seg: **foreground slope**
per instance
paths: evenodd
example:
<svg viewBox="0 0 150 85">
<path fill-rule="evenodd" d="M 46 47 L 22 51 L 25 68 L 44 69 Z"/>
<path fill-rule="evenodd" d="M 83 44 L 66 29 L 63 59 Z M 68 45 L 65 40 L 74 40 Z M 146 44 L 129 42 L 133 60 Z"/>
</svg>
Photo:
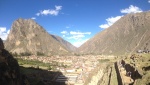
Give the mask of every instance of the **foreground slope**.
<svg viewBox="0 0 150 85">
<path fill-rule="evenodd" d="M 14 58 L 8 51 L 4 49 L 4 45 L 2 40 L 1 39 L 0 37 L 0 84 L 3 85 L 30 85 L 25 75 L 23 75 L 20 71 L 18 63 L 16 59 L 14 59 Z"/>
<path fill-rule="evenodd" d="M 138 50 L 150 50 L 150 12 L 141 12 L 143 13 L 130 14 L 126 15 L 119 20 L 110 27 L 106 29 L 99 33 L 89 40 L 79 48 L 79 49 L 81 53 L 87 53 L 104 54 L 117 54 L 132 53 L 137 51 Z"/>
<path fill-rule="evenodd" d="M 30 19 L 21 19 L 21 18 L 15 21 L 14 22 L 11 28 L 10 32 L 6 41 L 5 42 L 6 49 L 13 53 L 15 53 L 15 52 L 19 54 L 22 53 L 28 53 L 35 54 L 40 53 L 48 55 L 58 54 L 62 55 L 60 54 L 66 54 L 70 53 L 70 50 L 68 49 L 57 40 L 51 35 L 44 30 L 44 28 L 37 24 L 34 20 Z"/>
</svg>

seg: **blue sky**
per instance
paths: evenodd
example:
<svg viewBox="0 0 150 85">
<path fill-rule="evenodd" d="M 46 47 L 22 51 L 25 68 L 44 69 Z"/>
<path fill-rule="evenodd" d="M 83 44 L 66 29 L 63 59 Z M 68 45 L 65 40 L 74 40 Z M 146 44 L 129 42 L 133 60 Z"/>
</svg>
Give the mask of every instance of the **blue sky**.
<svg viewBox="0 0 150 85">
<path fill-rule="evenodd" d="M 9 33 L 13 21 L 19 18 L 29 19 L 33 19 L 39 24 L 43 27 L 51 34 L 57 35 L 61 37 L 78 47 L 96 34 L 105 29 L 106 29 L 114 23 L 119 19 L 125 15 L 129 13 L 136 13 L 150 10 L 150 0 L 0 0 L 0 37 L 4 40 L 6 40 L 7 36 Z"/>
</svg>

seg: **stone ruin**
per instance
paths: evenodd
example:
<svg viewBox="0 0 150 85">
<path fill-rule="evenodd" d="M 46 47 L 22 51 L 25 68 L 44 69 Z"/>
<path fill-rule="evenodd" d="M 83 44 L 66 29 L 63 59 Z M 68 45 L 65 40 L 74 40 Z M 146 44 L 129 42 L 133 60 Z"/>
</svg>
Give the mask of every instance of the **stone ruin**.
<svg viewBox="0 0 150 85">
<path fill-rule="evenodd" d="M 141 79 L 142 77 L 140 73 L 139 73 L 137 69 L 129 64 L 128 64 L 123 60 L 119 61 L 118 62 L 118 67 L 120 75 L 122 82 L 122 84 L 128 84 L 126 85 L 131 84 L 132 85 L 136 79 Z"/>
</svg>

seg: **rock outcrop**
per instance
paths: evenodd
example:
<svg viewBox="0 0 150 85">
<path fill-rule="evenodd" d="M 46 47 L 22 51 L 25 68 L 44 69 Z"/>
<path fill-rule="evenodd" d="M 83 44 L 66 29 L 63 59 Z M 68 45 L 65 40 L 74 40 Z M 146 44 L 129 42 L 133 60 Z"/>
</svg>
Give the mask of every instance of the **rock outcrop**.
<svg viewBox="0 0 150 85">
<path fill-rule="evenodd" d="M 25 75 L 22 75 L 20 72 L 19 66 L 17 60 L 13 58 L 13 57 L 8 51 L 4 49 L 4 45 L 2 40 L 1 39 L 0 37 L 0 85 L 29 85 L 29 83 Z"/>
<path fill-rule="evenodd" d="M 36 55 L 38 53 L 48 55 L 62 55 L 70 53 L 70 51 L 72 50 L 68 49 L 57 40 L 50 34 L 47 32 L 46 31 L 43 27 L 36 23 L 34 20 L 30 19 L 25 19 L 19 18 L 21 19 L 18 19 L 13 23 L 6 41 L 5 40 L 5 45 L 7 50 L 13 53 L 19 53 L 17 54 L 26 53 L 34 54 Z"/>
</svg>

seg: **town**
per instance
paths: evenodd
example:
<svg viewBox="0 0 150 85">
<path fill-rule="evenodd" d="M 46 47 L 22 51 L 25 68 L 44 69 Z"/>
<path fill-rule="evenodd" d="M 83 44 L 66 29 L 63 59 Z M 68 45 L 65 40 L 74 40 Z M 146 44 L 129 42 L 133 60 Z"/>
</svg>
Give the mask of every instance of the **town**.
<svg viewBox="0 0 150 85">
<path fill-rule="evenodd" d="M 101 73 L 101 75 L 99 75 L 99 78 L 103 75 L 103 72 L 104 68 L 101 68 L 102 64 L 100 64 L 100 60 L 107 60 L 116 58 L 113 56 L 109 56 L 99 55 L 95 56 L 91 55 L 77 56 L 50 56 L 52 57 L 38 56 L 33 55 L 31 56 L 25 56 L 19 57 L 20 59 L 27 60 L 36 61 L 40 61 L 47 64 L 51 64 L 50 65 L 49 69 L 48 67 L 37 66 L 33 65 L 27 65 L 23 64 L 22 66 L 27 67 L 25 66 L 30 67 L 36 67 L 41 69 L 45 69 L 51 71 L 58 71 L 63 73 L 54 77 L 56 78 L 52 80 L 59 83 L 71 84 L 76 85 L 83 85 L 89 77 L 90 79 L 92 76 L 93 71 L 99 71 L 99 74 Z M 97 75 L 98 73 L 98 72 L 96 73 Z M 97 81 L 98 83 L 98 78 Z M 91 77 L 89 76 L 91 75 Z"/>
</svg>

